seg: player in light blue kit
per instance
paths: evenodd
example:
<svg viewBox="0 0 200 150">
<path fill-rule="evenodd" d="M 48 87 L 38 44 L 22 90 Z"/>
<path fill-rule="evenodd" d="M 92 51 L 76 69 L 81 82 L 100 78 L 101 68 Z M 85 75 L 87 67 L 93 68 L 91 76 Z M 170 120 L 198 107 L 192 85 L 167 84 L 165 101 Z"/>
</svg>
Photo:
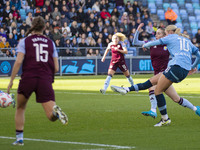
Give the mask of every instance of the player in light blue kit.
<svg viewBox="0 0 200 150">
<path fill-rule="evenodd" d="M 171 56 L 172 56 L 172 60 L 169 62 L 168 67 L 163 73 L 159 79 L 155 90 L 156 100 L 157 98 L 157 104 L 162 117 L 161 121 L 154 126 L 161 126 L 167 124 L 168 124 L 172 121 L 168 118 L 166 106 L 165 99 L 164 95 L 162 93 L 171 86 L 173 82 L 177 83 L 180 82 L 184 79 L 185 79 L 189 72 L 192 73 L 196 67 L 198 63 L 200 58 L 200 54 L 198 48 L 194 46 L 188 38 L 183 37 L 183 36 L 180 32 L 180 28 L 178 28 L 174 25 L 170 25 L 166 27 L 165 31 L 167 36 L 158 40 L 151 42 L 149 42 L 143 45 L 143 48 L 148 48 L 152 46 L 159 45 L 167 45 L 169 51 Z M 193 108 L 196 113 L 196 114 L 200 116 L 200 106 L 197 106 Z M 189 101 L 182 99 L 182 101 L 178 102 L 184 105 L 190 105 Z M 196 59 L 194 63 L 192 65 L 192 54 L 196 55 Z"/>
</svg>

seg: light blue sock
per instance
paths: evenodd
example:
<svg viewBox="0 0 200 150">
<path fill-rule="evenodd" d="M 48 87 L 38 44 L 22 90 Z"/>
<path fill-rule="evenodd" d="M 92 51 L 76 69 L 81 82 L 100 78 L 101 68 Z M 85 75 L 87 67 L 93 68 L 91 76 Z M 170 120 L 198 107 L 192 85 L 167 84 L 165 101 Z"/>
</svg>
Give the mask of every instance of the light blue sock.
<svg viewBox="0 0 200 150">
<path fill-rule="evenodd" d="M 155 98 L 154 90 L 150 91 L 149 92 L 149 97 L 151 105 L 151 111 L 155 112 L 156 114 L 157 103 L 156 96 Z"/>
<path fill-rule="evenodd" d="M 23 140 L 23 131 L 19 130 L 16 130 L 16 140 L 18 140 L 16 141 Z"/>
<path fill-rule="evenodd" d="M 184 107 L 186 107 L 190 109 L 195 111 L 195 106 L 190 102 L 186 99 L 181 97 L 179 102 L 177 103 L 180 105 Z"/>
<path fill-rule="evenodd" d="M 132 87 L 134 84 L 133 80 L 131 76 L 127 76 L 127 79 L 131 85 Z"/>
<path fill-rule="evenodd" d="M 112 78 L 112 76 L 110 75 L 108 75 L 105 81 L 104 86 L 104 90 L 108 90 L 107 89 L 110 83 L 110 81 Z"/>
</svg>

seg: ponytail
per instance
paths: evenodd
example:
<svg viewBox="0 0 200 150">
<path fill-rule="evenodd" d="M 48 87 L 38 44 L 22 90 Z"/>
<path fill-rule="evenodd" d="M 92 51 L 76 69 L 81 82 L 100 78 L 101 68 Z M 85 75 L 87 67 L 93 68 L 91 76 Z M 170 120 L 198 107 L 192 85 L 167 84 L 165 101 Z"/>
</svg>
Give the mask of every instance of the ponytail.
<svg viewBox="0 0 200 150">
<path fill-rule="evenodd" d="M 174 25 L 168 25 L 165 30 L 168 31 L 174 31 L 174 33 L 180 36 L 182 36 L 189 39 L 190 38 L 189 35 L 183 34 L 181 33 L 181 29 L 180 28 L 176 28 L 178 27 Z"/>
<path fill-rule="evenodd" d="M 42 32 L 43 31 L 45 27 L 45 23 L 44 19 L 40 16 L 39 16 L 37 17 L 36 17 L 33 19 L 31 28 L 27 31 L 25 35 L 27 36 L 34 31 L 38 32 Z"/>
</svg>

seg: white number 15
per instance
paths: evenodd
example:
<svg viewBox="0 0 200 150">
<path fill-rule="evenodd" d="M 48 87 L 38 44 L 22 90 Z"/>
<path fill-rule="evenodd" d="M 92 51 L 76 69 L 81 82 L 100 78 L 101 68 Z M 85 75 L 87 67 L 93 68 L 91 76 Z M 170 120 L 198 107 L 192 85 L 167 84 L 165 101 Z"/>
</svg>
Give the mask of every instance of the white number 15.
<svg viewBox="0 0 200 150">
<path fill-rule="evenodd" d="M 43 49 L 48 47 L 48 45 L 46 44 L 40 44 L 34 43 L 33 45 L 36 49 L 36 61 L 39 62 L 39 61 L 43 62 L 47 62 L 48 60 L 48 51 Z M 44 55 L 45 56 L 42 55 L 43 53 Z"/>
</svg>

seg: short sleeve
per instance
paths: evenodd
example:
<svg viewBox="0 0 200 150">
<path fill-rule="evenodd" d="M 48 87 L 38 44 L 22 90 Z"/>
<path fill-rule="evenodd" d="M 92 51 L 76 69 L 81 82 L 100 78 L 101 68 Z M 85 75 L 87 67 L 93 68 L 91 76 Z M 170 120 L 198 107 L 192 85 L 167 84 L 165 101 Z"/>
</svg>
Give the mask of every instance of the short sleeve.
<svg viewBox="0 0 200 150">
<path fill-rule="evenodd" d="M 58 57 L 58 55 L 54 41 L 53 43 L 53 57 Z"/>
<path fill-rule="evenodd" d="M 16 52 L 20 52 L 24 54 L 26 54 L 25 47 L 25 38 L 20 40 L 18 45 L 17 48 Z"/>
</svg>

